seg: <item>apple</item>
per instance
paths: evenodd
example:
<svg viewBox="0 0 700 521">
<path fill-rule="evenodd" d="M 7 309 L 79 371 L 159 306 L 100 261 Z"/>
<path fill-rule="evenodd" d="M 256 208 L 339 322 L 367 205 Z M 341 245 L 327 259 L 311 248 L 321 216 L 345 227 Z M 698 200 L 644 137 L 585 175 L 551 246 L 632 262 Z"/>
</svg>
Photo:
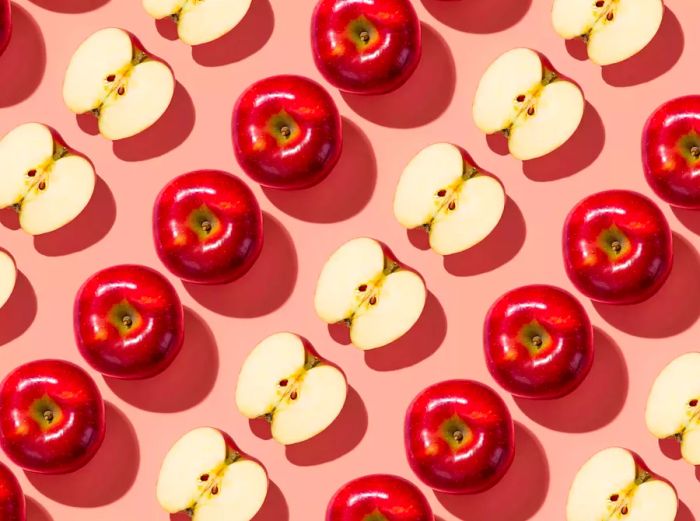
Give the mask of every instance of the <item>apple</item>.
<svg viewBox="0 0 700 521">
<path fill-rule="evenodd" d="M 612 304 L 629 304 L 646 300 L 658 291 L 670 273 L 673 255 L 672 236 L 667 220 L 656 204 L 644 195 L 626 190 L 611 190 L 590 195 L 578 203 L 566 217 L 563 234 L 563 254 L 567 274 L 578 290 L 592 300 Z"/>
<path fill-rule="evenodd" d="M 170 448 L 161 466 L 157 483 L 157 500 L 165 511 L 172 514 L 182 512 L 188 513 L 194 521 L 248 521 L 254 517 L 264 502 L 268 488 L 268 476 L 263 466 L 243 453 L 228 435 L 212 427 L 199 427 L 185 434 Z"/>
<path fill-rule="evenodd" d="M 0 250 L 0 308 L 2 308 L 11 296 L 14 290 L 17 276 L 17 269 L 13 258 L 9 254 L 4 251 Z"/>
<path fill-rule="evenodd" d="M 259 256 L 263 242 L 263 224 L 261 210 L 253 192 L 242 180 L 228 173 L 212 170 L 202 170 L 184 174 L 170 181 L 162 190 L 155 201 L 153 217 L 153 233 L 157 252 L 162 262 L 174 275 L 188 282 L 204 284 L 223 284 L 239 278 L 249 270 Z"/>
<path fill-rule="evenodd" d="M 444 493 L 471 494 L 481 492 L 494 486 L 504 475 L 512 463 L 515 449 L 514 434 L 514 425 L 509 411 L 502 399 L 488 386 L 472 380 L 450 380 L 437 383 L 421 391 L 409 405 L 405 419 L 404 436 L 406 453 L 409 464 L 415 473 L 427 486 Z"/>
<path fill-rule="evenodd" d="M 82 467 L 91 460 L 102 443 L 105 432 L 105 411 L 102 397 L 96 384 L 86 372 L 75 364 L 61 360 L 39 360 L 24 364 L 11 371 L 0 384 L 0 446 L 11 460 L 26 471 L 48 474 L 69 473 Z"/>
<path fill-rule="evenodd" d="M 642 143 L 642 152 L 644 169 L 646 180 L 657 195 L 671 205 L 683 208 L 700 209 L 700 95 L 689 95 L 670 100 L 658 107 L 646 122 L 643 132 Z"/>
<path fill-rule="evenodd" d="M 338 248 L 329 258 L 323 267 L 317 283 L 314 301 L 316 314 L 328 324 L 343 322 L 349 327 L 351 342 L 360 349 L 367 350 L 384 346 L 401 337 L 412 328 L 421 315 L 426 299 L 426 287 L 420 276 L 402 266 L 388 249 L 374 239 L 363 237 L 350 240 Z"/>
<path fill-rule="evenodd" d="M 577 85 L 563 78 L 535 51 L 525 48 L 516 48 L 502 54 L 487 68 L 478 85 L 473 104 L 473 118 L 477 127 L 486 134 L 501 132 L 507 137 L 509 150 L 514 157 L 521 160 L 529 160 L 546 155 L 561 146 L 574 134 L 582 119 L 585 105 L 583 94 Z"/>
<path fill-rule="evenodd" d="M 448 255 L 463 251 L 477 244 L 488 236 L 497 225 L 504 211 L 506 197 L 502 184 L 495 178 L 482 172 L 467 153 L 459 147 L 448 143 L 436 143 L 425 148 L 412 158 L 401 175 L 394 198 L 394 214 L 399 223 L 409 229 L 423 227 L 428 233 L 431 248 L 440 255 Z"/>
<path fill-rule="evenodd" d="M 652 40 L 661 25 L 664 9 L 662 0 L 554 0 L 552 11 L 552 21 L 556 32 L 565 39 L 570 39 L 580 37 L 586 42 L 589 59 L 599 65 L 608 65 L 620 62 L 638 53 Z"/>
<path fill-rule="evenodd" d="M 527 398 L 557 398 L 572 392 L 589 373 L 594 357 L 593 335 L 591 323 L 585 310 L 578 300 L 569 293 L 557 287 L 546 285 L 530 285 L 513 289 L 502 296 L 489 308 L 484 325 L 484 350 L 488 369 L 496 381 L 507 391 L 517 396 Z"/>
<path fill-rule="evenodd" d="M 673 521 L 676 516 L 678 501 L 674 488 L 668 483 L 653 474 L 644 464 L 638 456 L 623 448 L 614 447 L 602 450 L 591 457 L 578 471 L 570 488 L 566 510 L 566 521 L 610 521 L 615 520 L 646 521 Z"/>
<path fill-rule="evenodd" d="M 76 342 L 83 357 L 96 370 L 107 376 L 124 379 L 136 379 L 154 376 L 167 368 L 179 352 L 184 339 L 183 308 L 175 289 L 166 278 L 154 270 L 144 266 L 134 265 L 120 265 L 104 269 L 91 276 L 80 288 L 75 299 L 74 310 L 74 327 Z"/>
<path fill-rule="evenodd" d="M 336 105 L 326 90 L 317 83 L 305 77 L 292 75 L 282 75 L 265 78 L 254 83 L 242 93 L 235 104 L 232 125 L 232 133 L 235 155 L 241 167 L 251 179 L 263 186 L 280 189 L 299 189 L 314 185 L 326 178 L 338 161 L 342 147 L 342 122 Z"/>
<path fill-rule="evenodd" d="M 647 401 L 645 417 L 648 430 L 656 437 L 660 439 L 673 437 L 680 442 L 682 458 L 692 465 L 700 465 L 700 353 L 692 352 L 683 355 L 670 362 L 660 373 L 655 380 L 652 387 Z"/>
<path fill-rule="evenodd" d="M 168 108 L 174 93 L 175 83 L 173 75 L 169 67 L 146 52 L 138 41 L 123 29 L 107 28 L 98 31 L 87 38 L 74 53 L 66 71 L 63 86 L 63 98 L 67 107 L 75 114 L 92 113 L 97 117 L 100 134 L 109 140 L 118 140 L 136 135 L 154 124 Z"/>
<path fill-rule="evenodd" d="M 26 504 L 25 497 L 19 483 L 14 475 L 8 467 L 0 462 L 0 518 L 4 521 L 26 521 Z"/>
<path fill-rule="evenodd" d="M 287 332 L 281 332 L 268 337 L 255 346 L 243 363 L 239 375 L 236 390 L 236 402 L 238 410 L 246 417 L 252 419 L 263 417 L 270 422 L 272 437 L 281 444 L 288 445 L 308 440 L 326 429 L 339 415 L 344 405 L 347 393 L 347 384 L 344 375 L 339 369 L 320 358 L 309 343 L 295 334 Z"/>
<path fill-rule="evenodd" d="M 143 6 L 147 13 L 155 19 L 172 18 L 177 25 L 178 37 L 185 43 L 193 46 L 209 42 L 219 38 L 233 29 L 246 16 L 252 0 L 142 0 Z"/>
<path fill-rule="evenodd" d="M 392 91 L 403 85 L 414 72 L 421 58 L 421 25 L 416 13 L 409 0 L 318 0 L 312 16 L 311 39 L 314 60 L 318 69 L 327 81 L 342 91 L 360 94 L 380 94 Z"/>
<path fill-rule="evenodd" d="M 7 47 L 12 33 L 12 21 L 11 4 L 10 0 L 0 0 L 0 56 Z"/>
<path fill-rule="evenodd" d="M 375 474 L 357 478 L 343 485 L 334 495 L 330 501 L 326 513 L 326 521 L 434 521 L 434 516 L 431 508 L 425 496 L 414 484 L 404 478 L 387 474 Z"/>
<path fill-rule="evenodd" d="M 0 208 L 12 207 L 18 212 L 20 225 L 28 234 L 37 235 L 53 231 L 69 223 L 79 215 L 91 199 L 95 184 L 95 174 L 92 164 L 84 157 L 69 148 L 55 132 L 41 123 L 27 123 L 14 128 L 0 140 L 0 162 L 3 166 L 3 174 L 0 178 Z"/>
</svg>

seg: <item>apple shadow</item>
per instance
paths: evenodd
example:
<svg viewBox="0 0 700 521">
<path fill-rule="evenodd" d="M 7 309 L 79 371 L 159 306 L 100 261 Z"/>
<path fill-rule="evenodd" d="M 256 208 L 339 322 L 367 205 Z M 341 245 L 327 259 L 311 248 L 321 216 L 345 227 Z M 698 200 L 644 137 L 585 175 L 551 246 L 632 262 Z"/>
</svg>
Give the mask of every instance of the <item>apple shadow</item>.
<svg viewBox="0 0 700 521">
<path fill-rule="evenodd" d="M 670 437 L 672 438 L 659 439 L 658 444 L 661 451 L 665 456 L 673 460 L 680 460 L 682 457 L 680 445 L 680 442 L 674 438 Z"/>
<path fill-rule="evenodd" d="M 26 519 L 29 521 L 55 521 L 51 515 L 43 506 L 34 499 L 25 495 L 26 505 Z"/>
<path fill-rule="evenodd" d="M 632 335 L 649 338 L 661 338 L 673 336 L 687 330 L 695 323 L 700 315 L 700 299 L 696 298 L 700 291 L 700 258 L 694 247 L 682 236 L 674 231 L 673 236 L 674 261 L 670 275 L 658 292 L 647 300 L 637 304 L 625 305 L 606 304 L 594 302 L 594 307 L 603 319 L 616 328 Z"/>
<path fill-rule="evenodd" d="M 249 427 L 254 435 L 260 439 L 264 440 L 268 440 L 272 439 L 270 423 L 262 417 L 257 417 L 259 418 L 249 419 Z"/>
<path fill-rule="evenodd" d="M 135 136 L 113 142 L 113 150 L 116 156 L 125 161 L 139 161 L 159 157 L 174 149 L 185 141 L 194 127 L 195 121 L 195 110 L 192 98 L 180 82 L 176 82 L 173 97 L 167 110 L 155 124 Z"/>
<path fill-rule="evenodd" d="M 588 60 L 587 46 L 585 42 L 580 36 L 576 38 L 565 40 L 566 49 L 570 56 L 579 61 L 584 61 Z"/>
<path fill-rule="evenodd" d="M 480 494 L 468 495 L 454 495 L 435 492 L 436 499 L 458 519 L 487 519 L 491 521 L 524 521 L 533 519 L 545 500 L 549 486 L 549 467 L 546 454 L 540 442 L 530 430 L 519 422 L 515 422 L 515 456 L 512 465 L 501 481 L 492 488 Z"/>
<path fill-rule="evenodd" d="M 270 480 L 269 482 L 267 495 L 263 505 L 252 521 L 289 521 L 290 517 L 288 504 L 281 489 L 274 481 Z"/>
<path fill-rule="evenodd" d="M 400 369 L 412 366 L 428 358 L 438 349 L 445 339 L 447 331 L 447 320 L 445 312 L 441 304 L 432 292 L 428 292 L 424 309 L 416 324 L 401 338 L 384 347 L 364 352 L 365 361 L 370 368 L 379 371 L 387 371 Z"/>
<path fill-rule="evenodd" d="M 114 393 L 125 401 L 143 410 L 165 413 L 183 411 L 194 407 L 206 398 L 212 389 L 216 380 L 219 368 L 218 350 L 214 336 L 206 322 L 190 308 L 185 307 L 184 319 L 185 335 L 182 350 L 167 369 L 154 377 L 141 380 L 126 380 L 104 377 L 105 382 Z"/>
<path fill-rule="evenodd" d="M 96 184 L 91 200 L 78 217 L 66 225 L 50 233 L 34 236 L 34 248 L 44 256 L 62 256 L 81 251 L 97 243 L 106 236 L 112 227 L 116 219 L 117 208 L 113 194 L 108 186 L 101 177 L 96 176 Z"/>
<path fill-rule="evenodd" d="M 578 128 L 570 138 L 561 147 L 542 157 L 523 162 L 523 171 L 528 178 L 534 181 L 550 181 L 564 178 L 575 174 L 592 164 L 602 151 L 605 143 L 605 129 L 599 113 L 590 103 L 586 101 L 583 116 Z"/>
<path fill-rule="evenodd" d="M 508 141 L 504 134 L 501 132 L 486 135 L 485 137 L 488 147 L 496 154 L 501 156 L 505 156 L 509 154 Z"/>
<path fill-rule="evenodd" d="M 252 55 L 262 48 L 270 38 L 273 32 L 275 22 L 274 13 L 269 0 L 254 0 L 248 12 L 239 24 L 226 34 L 216 40 L 205 44 L 194 46 L 192 50 L 192 57 L 200 65 L 211 67 L 225 65 L 240 61 Z"/>
<path fill-rule="evenodd" d="M 239 279 L 225 285 L 202 285 L 190 283 L 183 283 L 186 290 L 198 303 L 219 314 L 232 317 L 249 318 L 262 316 L 273 312 L 285 303 L 293 291 L 297 276 L 297 255 L 291 236 L 278 219 L 263 211 L 264 242 L 260 256 L 250 270 Z"/>
<path fill-rule="evenodd" d="M 106 433 L 104 442 L 93 459 L 80 469 L 68 474 L 50 475 L 25 472 L 28 479 L 35 488 L 44 495 L 57 502 L 74 507 L 89 508 L 111 504 L 125 495 L 134 483 L 139 468 L 140 454 L 138 441 L 134 428 L 123 412 L 111 403 L 106 402 Z"/>
<path fill-rule="evenodd" d="M 455 90 L 456 76 L 454 59 L 448 46 L 443 38 L 434 28 L 423 22 L 421 26 L 422 30 L 422 58 L 415 71 L 405 84 L 391 92 L 379 95 L 368 95 L 341 93 L 345 101 L 352 110 L 366 119 L 382 126 L 398 128 L 411 128 L 424 125 L 438 118 L 450 105 Z"/>
<path fill-rule="evenodd" d="M 38 87 L 44 75 L 46 64 L 46 50 L 44 38 L 37 22 L 26 9 L 16 2 L 11 2 L 13 28 L 8 47 L 0 57 L 0 70 L 5 71 L 5 76 L 0 89 L 0 107 L 7 107 L 15 105 L 28 98 Z M 46 1 L 56 3 L 51 0 Z"/>
<path fill-rule="evenodd" d="M 654 80 L 670 70 L 678 61 L 683 53 L 684 45 L 684 35 L 682 27 L 677 17 L 669 8 L 665 7 L 661 25 L 656 35 L 642 51 L 626 60 L 602 68 L 602 76 L 605 82 L 612 86 L 621 87 L 637 85 Z"/>
<path fill-rule="evenodd" d="M 459 31 L 482 34 L 500 32 L 514 25 L 522 19 L 530 8 L 531 0 L 480 0 L 458 1 L 430 0 L 422 0 L 423 5 L 429 13 L 441 22 Z"/>
<path fill-rule="evenodd" d="M 0 310 L 0 324 L 4 325 L 0 329 L 0 346 L 4 345 L 21 336 L 32 324 L 37 314 L 37 298 L 36 293 L 31 283 L 27 277 L 23 272 L 18 270 L 14 289 L 10 297 L 4 306 Z"/>
<path fill-rule="evenodd" d="M 629 381 L 627 367 L 622 352 L 612 338 L 601 329 L 594 327 L 595 356 L 590 372 L 579 386 L 569 394 L 560 398 L 547 400 L 536 400 L 516 397 L 514 401 L 524 414 L 533 421 L 550 429 L 562 432 L 575 433 L 590 432 L 603 427 L 613 421 L 622 409 L 627 398 Z"/>
<path fill-rule="evenodd" d="M 678 506 L 677 514 L 675 520 L 676 521 L 696 521 L 696 517 L 687 505 L 683 501 L 679 501 Z"/>
<path fill-rule="evenodd" d="M 287 459 L 293 464 L 300 466 L 309 466 L 322 464 L 336 459 L 348 453 L 360 443 L 366 432 L 368 425 L 368 413 L 363 401 L 358 393 L 352 386 L 348 386 L 348 391 L 345 404 L 339 415 L 327 429 L 316 436 L 304 442 L 287 446 L 285 450 Z M 349 430 L 348 426 L 353 426 Z"/>
<path fill-rule="evenodd" d="M 107 4 L 111 0 L 61 0 L 59 3 L 54 0 L 29 0 L 34 4 L 50 11 L 62 13 L 83 13 L 95 10 Z"/>
<path fill-rule="evenodd" d="M 495 229 L 480 243 L 465 251 L 444 257 L 443 263 L 446 270 L 450 273 L 457 276 L 473 276 L 494 270 L 512 260 L 518 253 L 524 244 L 526 237 L 526 223 L 522 212 L 513 199 L 507 197 L 503 215 Z"/>
<path fill-rule="evenodd" d="M 279 190 L 271 188 L 263 188 L 263 191 L 270 202 L 287 214 L 307 222 L 326 223 L 343 221 L 359 213 L 367 204 L 371 198 L 376 183 L 377 169 L 375 156 L 371 143 L 360 127 L 343 116 L 343 149 L 339 161 L 328 177 L 315 186 L 300 190 Z"/>
<path fill-rule="evenodd" d="M 20 229 L 20 226 L 17 212 L 11 207 L 7 207 L 0 210 L 0 223 L 7 229 L 15 231 Z"/>
<path fill-rule="evenodd" d="M 684 226 L 689 230 L 697 235 L 700 235 L 700 212 L 697 210 L 680 208 L 672 206 L 670 207 L 676 217 L 681 223 Z"/>
</svg>

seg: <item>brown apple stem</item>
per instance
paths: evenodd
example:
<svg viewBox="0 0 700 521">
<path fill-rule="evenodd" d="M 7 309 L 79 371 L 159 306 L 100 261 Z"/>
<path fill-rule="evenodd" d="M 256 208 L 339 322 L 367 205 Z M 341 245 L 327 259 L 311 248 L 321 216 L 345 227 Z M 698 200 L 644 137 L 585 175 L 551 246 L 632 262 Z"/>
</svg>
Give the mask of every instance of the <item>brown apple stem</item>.
<svg viewBox="0 0 700 521">
<path fill-rule="evenodd" d="M 47 410 L 43 412 L 43 416 L 46 422 L 50 423 L 53 421 L 54 417 L 53 412 L 49 410 Z"/>
<path fill-rule="evenodd" d="M 202 222 L 201 225 L 202 230 L 208 233 L 211 231 L 212 227 L 211 223 L 208 221 L 206 220 Z"/>
<path fill-rule="evenodd" d="M 613 241 L 611 244 L 611 246 L 612 250 L 616 253 L 620 253 L 622 246 L 620 242 L 618 241 Z"/>
<path fill-rule="evenodd" d="M 368 32 L 366 31 L 362 31 L 359 36 L 361 41 L 366 44 L 367 43 L 369 42 L 370 38 L 370 36 Z"/>
<path fill-rule="evenodd" d="M 291 134 L 291 130 L 288 126 L 284 126 L 282 127 L 281 127 L 280 131 L 283 137 L 288 138 L 289 138 Z"/>
<path fill-rule="evenodd" d="M 132 326 L 133 322 L 130 316 L 126 315 L 122 317 L 122 322 L 125 327 L 129 328 Z"/>
<path fill-rule="evenodd" d="M 542 344 L 542 340 L 541 336 L 537 335 L 533 337 L 532 338 L 532 342 L 534 346 L 539 348 Z"/>
<path fill-rule="evenodd" d="M 455 440 L 455 441 L 459 442 L 463 441 L 464 435 L 462 431 L 461 430 L 457 430 L 453 432 L 453 437 Z"/>
<path fill-rule="evenodd" d="M 699 158 L 700 156 L 700 147 L 696 146 L 692 146 L 690 150 L 691 155 L 695 158 Z"/>
</svg>

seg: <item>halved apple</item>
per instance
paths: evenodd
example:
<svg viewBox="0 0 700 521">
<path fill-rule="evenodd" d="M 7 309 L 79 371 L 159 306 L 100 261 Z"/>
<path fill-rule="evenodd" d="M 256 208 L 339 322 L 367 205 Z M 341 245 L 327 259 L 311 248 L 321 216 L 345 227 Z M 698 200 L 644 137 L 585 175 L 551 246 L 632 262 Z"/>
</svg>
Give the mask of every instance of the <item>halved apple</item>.
<svg viewBox="0 0 700 521">
<path fill-rule="evenodd" d="M 4 251 L 0 250 L 0 308 L 2 308 L 13 292 L 16 283 L 17 271 L 14 259 L 9 254 Z"/>
<path fill-rule="evenodd" d="M 168 66 L 148 55 L 126 31 L 116 28 L 107 28 L 98 31 L 87 38 L 74 53 L 66 72 L 63 87 L 64 102 L 70 110 L 77 114 L 92 112 L 98 119 L 99 131 L 106 139 L 117 140 L 138 134 L 155 123 L 167 109 L 173 96 L 175 84 L 173 74 Z"/>
<path fill-rule="evenodd" d="M 149 15 L 156 19 L 171 17 L 176 23 L 180 40 L 189 45 L 196 45 L 206 43 L 221 37 L 233 29 L 244 18 L 251 4 L 251 0 L 143 0 L 143 6 Z"/>
<path fill-rule="evenodd" d="M 0 208 L 13 207 L 19 212 L 20 227 L 28 233 L 36 235 L 53 231 L 65 225 L 78 216 L 89 202 L 95 186 L 95 175 L 93 167 L 88 160 L 72 151 L 47 127 L 38 123 L 26 123 L 17 127 L 4 136 L 0 141 L 0 163 L 2 170 L 0 177 Z"/>
<path fill-rule="evenodd" d="M 615 520 L 638 521 L 674 521 L 678 505 L 678 500 L 675 491 L 671 485 L 653 475 L 635 455 L 625 448 L 606 448 L 592 456 L 578 471 L 569 492 L 566 514 L 566 521 L 611 521 Z"/>
<path fill-rule="evenodd" d="M 272 335 L 260 342 L 247 357 L 240 371 L 236 391 L 236 401 L 239 412 L 251 419 L 265 417 L 271 424 L 272 437 L 281 444 L 287 445 L 305 441 L 325 430 L 341 412 L 347 395 L 347 384 L 343 373 L 335 367 L 324 362 L 303 339 L 293 333 L 283 332 Z"/>
<path fill-rule="evenodd" d="M 487 68 L 478 85 L 473 104 L 473 118 L 478 128 L 487 134 L 502 132 L 507 136 L 510 154 L 521 160 L 529 160 L 548 154 L 565 143 L 577 129 L 583 116 L 584 100 L 581 90 L 573 83 L 563 79 L 553 70 L 544 66 L 543 61 L 537 53 L 527 48 L 515 48 L 501 55 Z"/>
<path fill-rule="evenodd" d="M 162 508 L 169 513 L 187 512 L 194 521 L 248 521 L 254 517 L 264 502 L 268 488 L 268 477 L 262 465 L 243 454 L 228 436 L 216 429 L 202 426 L 187 433 L 174 444 L 165 457 L 160 470 L 157 485 L 157 499 Z"/>
<path fill-rule="evenodd" d="M 450 143 L 436 143 L 421 150 L 409 163 L 404 170 L 398 184 L 394 200 L 394 214 L 400 224 L 409 229 L 422 227 L 428 231 L 431 249 L 442 255 L 447 255 L 463 251 L 479 243 L 491 233 L 501 218 L 505 205 L 505 192 L 499 180 L 480 171 L 465 151 Z"/>
<path fill-rule="evenodd" d="M 586 41 L 589 59 L 599 65 L 608 65 L 622 61 L 641 51 L 653 38 L 661 25 L 664 9 L 662 0 L 554 0 L 552 12 L 552 22 L 557 33 L 564 38 L 569 39 L 580 37 Z"/>
<path fill-rule="evenodd" d="M 350 329 L 350 339 L 353 344 L 363 350 L 374 349 L 390 343 L 404 335 L 418 321 L 426 301 L 426 288 L 420 276 L 402 267 L 378 241 L 364 237 L 350 240 L 335 251 L 326 262 L 318 279 L 315 295 L 315 309 L 320 318 L 330 324 L 344 322 Z"/>
<path fill-rule="evenodd" d="M 693 465 L 700 465 L 700 353 L 692 352 L 683 355 L 670 362 L 660 373 L 655 380 L 651 389 L 646 406 L 645 419 L 648 430 L 659 439 L 674 437 L 680 442 L 683 459 Z"/>
</svg>

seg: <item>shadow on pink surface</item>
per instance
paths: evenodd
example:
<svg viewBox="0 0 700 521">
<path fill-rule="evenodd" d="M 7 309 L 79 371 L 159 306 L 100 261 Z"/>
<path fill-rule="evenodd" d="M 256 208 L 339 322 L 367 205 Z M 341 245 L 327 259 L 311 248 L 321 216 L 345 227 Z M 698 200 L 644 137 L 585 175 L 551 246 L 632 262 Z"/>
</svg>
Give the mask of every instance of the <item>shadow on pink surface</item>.
<svg viewBox="0 0 700 521">
<path fill-rule="evenodd" d="M 603 67 L 602 74 L 604 81 L 610 85 L 620 87 L 636 85 L 650 81 L 659 77 L 671 69 L 681 57 L 684 47 L 684 36 L 682 27 L 678 19 L 670 9 L 666 7 L 661 25 L 654 39 L 641 51 L 636 55 L 622 62 Z"/>
<path fill-rule="evenodd" d="M 523 214 L 513 199 L 507 197 L 503 215 L 499 223 L 492 233 L 480 243 L 463 252 L 444 257 L 443 263 L 446 270 L 453 275 L 462 276 L 472 276 L 491 271 L 507 263 L 516 256 L 524 244 L 526 237 L 526 224 Z"/>
<path fill-rule="evenodd" d="M 551 153 L 539 158 L 523 162 L 523 171 L 528 178 L 534 181 L 551 181 L 571 176 L 583 170 L 594 162 L 602 151 L 605 143 L 605 129 L 599 113 L 590 103 L 586 102 L 582 119 L 578 128 L 566 143 Z"/>
<path fill-rule="evenodd" d="M 457 30 L 474 33 L 492 33 L 502 31 L 514 25 L 524 17 L 531 5 L 531 0 L 480 0 L 458 1 L 430 0 L 422 0 L 424 6 L 433 16 L 443 23 Z"/>
<path fill-rule="evenodd" d="M 184 321 L 185 327 L 185 337 L 182 349 L 171 365 L 163 372 L 151 378 L 140 380 L 122 380 L 105 377 L 106 383 L 115 394 L 127 402 L 142 409 L 157 412 L 174 412 L 186 410 L 198 404 L 207 397 L 214 385 L 218 374 L 219 360 L 215 339 L 209 327 L 201 317 L 189 308 L 185 307 Z"/>
<path fill-rule="evenodd" d="M 390 371 L 412 366 L 430 357 L 440 346 L 444 340 L 447 332 L 447 320 L 445 312 L 441 304 L 432 292 L 428 292 L 425 306 L 422 315 L 412 329 L 399 339 L 385 347 L 365 352 L 364 357 L 368 366 L 377 371 Z"/>
<path fill-rule="evenodd" d="M 658 444 L 661 451 L 665 456 L 671 459 L 676 460 L 680 460 L 682 456 L 679 441 L 674 438 L 667 438 L 658 440 Z"/>
<path fill-rule="evenodd" d="M 371 143 L 360 127 L 343 116 L 343 149 L 339 161 L 328 177 L 317 185 L 303 190 L 278 190 L 264 187 L 263 191 L 270 202 L 287 214 L 299 219 L 310 222 L 328 223 L 343 221 L 359 213 L 367 204 L 371 198 L 376 183 L 377 171 L 376 160 Z"/>
<path fill-rule="evenodd" d="M 110 403 L 106 401 L 106 433 L 104 442 L 93 459 L 84 467 L 72 473 L 60 475 L 45 475 L 26 472 L 27 478 L 40 493 L 57 502 L 70 506 L 86 508 L 108 505 L 120 499 L 131 487 L 136 477 L 140 460 L 138 439 L 132 425 L 123 412 Z"/>
<path fill-rule="evenodd" d="M 31 0 L 31 2 L 45 9 L 52 11 L 63 13 L 82 13 L 94 10 L 108 3 L 111 0 L 62 0 L 58 2 L 54 0 Z"/>
<path fill-rule="evenodd" d="M 7 107 L 15 105 L 29 97 L 36 89 L 40 83 L 44 74 L 46 63 L 46 51 L 44 39 L 39 25 L 24 7 L 20 6 L 17 2 L 11 2 L 13 28 L 11 37 L 7 48 L 0 58 L 0 71 L 11 71 L 11 81 L 3 81 L 0 91 L 0 107 Z"/>
<path fill-rule="evenodd" d="M 406 83 L 393 92 L 381 95 L 365 95 L 341 93 L 344 99 L 351 109 L 366 119 L 383 126 L 398 128 L 410 128 L 424 125 L 438 118 L 449 106 L 454 94 L 456 78 L 454 59 L 446 42 L 435 29 L 425 23 L 421 23 L 422 31 L 422 58 L 417 68 Z"/>
<path fill-rule="evenodd" d="M 293 290 L 297 276 L 297 255 L 291 236 L 278 219 L 263 211 L 264 243 L 260 256 L 250 270 L 241 278 L 226 285 L 201 285 L 184 283 L 185 290 L 203 306 L 213 311 L 226 316 L 245 318 L 262 316 L 273 312 L 286 302 Z"/>
<path fill-rule="evenodd" d="M 582 38 L 574 38 L 565 41 L 565 45 L 568 53 L 575 59 L 580 61 L 584 61 L 588 59 L 587 48 L 586 44 Z"/>
<path fill-rule="evenodd" d="M 263 47 L 272 35 L 275 21 L 274 13 L 269 0 L 254 0 L 248 12 L 241 22 L 232 30 L 220 38 L 211 42 L 193 47 L 192 52 L 193 59 L 201 65 L 213 67 L 238 62 L 252 55 Z"/>
<path fill-rule="evenodd" d="M 672 207 L 671 208 L 676 218 L 680 221 L 682 225 L 695 234 L 700 235 L 700 214 L 697 210 Z"/>
<path fill-rule="evenodd" d="M 317 465 L 334 460 L 348 453 L 360 443 L 366 432 L 368 424 L 368 414 L 362 398 L 352 386 L 348 386 L 348 392 L 345 404 L 340 414 L 336 419 L 327 429 L 311 439 L 301 443 L 287 446 L 285 450 L 287 459 L 292 463 L 298 466 L 306 466 Z"/>
<path fill-rule="evenodd" d="M 37 297 L 32 285 L 27 277 L 22 271 L 18 271 L 15 286 L 13 292 L 5 305 L 0 310 L 0 323 L 4 326 L 0 328 L 0 346 L 4 345 L 19 337 L 30 327 L 37 313 Z"/>
<path fill-rule="evenodd" d="M 682 501 L 680 501 L 678 507 L 677 515 L 674 521 L 696 521 L 696 518 L 687 505 Z"/>
<path fill-rule="evenodd" d="M 532 420 L 551 429 L 563 432 L 589 432 L 603 427 L 611 422 L 619 413 L 624 405 L 628 391 L 628 371 L 621 351 L 612 338 L 600 329 L 594 326 L 595 357 L 591 371 L 577 389 L 563 397 L 551 400 L 531 400 L 523 398 L 515 398 L 516 405 Z"/>
<path fill-rule="evenodd" d="M 81 251 L 97 243 L 105 237 L 115 222 L 117 209 L 114 197 L 110 189 L 101 177 L 97 176 L 94 192 L 88 205 L 76 219 L 67 225 L 52 232 L 34 237 L 34 247 L 40 253 L 47 256 L 61 256 Z"/>
<path fill-rule="evenodd" d="M 661 338 L 676 335 L 690 328 L 697 320 L 700 315 L 700 299 L 696 298 L 700 291 L 700 279 L 697 275 L 700 271 L 700 258 L 697 251 L 684 237 L 674 232 L 673 239 L 674 260 L 672 270 L 667 281 L 655 295 L 643 302 L 631 305 L 617 305 L 594 303 L 594 306 L 602 318 L 618 329 L 637 336 L 651 338 Z"/>
<path fill-rule="evenodd" d="M 459 519 L 482 519 L 492 521 L 524 521 L 536 518 L 536 514 L 544 502 L 549 486 L 549 468 L 546 455 L 541 444 L 531 431 L 516 421 L 515 426 L 515 457 L 512 465 L 502 480 L 486 492 L 473 495 L 452 495 L 435 492 L 436 499 L 448 510 Z"/>
<path fill-rule="evenodd" d="M 116 156 L 125 161 L 140 161 L 161 156 L 174 149 L 184 142 L 194 128 L 195 120 L 195 110 L 192 99 L 180 82 L 176 82 L 173 97 L 167 110 L 155 124 L 142 132 L 132 137 L 113 142 L 113 150 Z"/>
<path fill-rule="evenodd" d="M 27 521 L 54 521 L 53 517 L 50 514 L 41 504 L 34 499 L 30 497 L 26 497 L 26 517 Z"/>
</svg>

